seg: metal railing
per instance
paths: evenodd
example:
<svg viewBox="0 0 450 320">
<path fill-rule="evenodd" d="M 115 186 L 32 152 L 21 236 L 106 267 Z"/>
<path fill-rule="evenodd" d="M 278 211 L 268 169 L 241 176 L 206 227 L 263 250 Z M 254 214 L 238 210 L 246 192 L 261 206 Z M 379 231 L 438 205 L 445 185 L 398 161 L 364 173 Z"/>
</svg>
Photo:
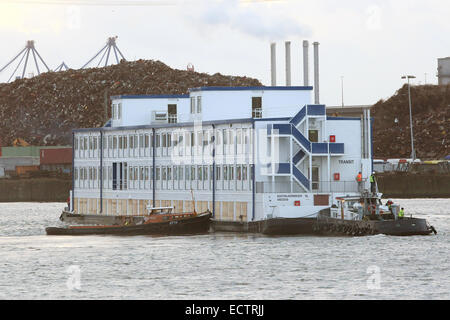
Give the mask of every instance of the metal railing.
<svg viewBox="0 0 450 320">
<path fill-rule="evenodd" d="M 169 114 L 168 117 L 168 123 L 177 123 L 177 115 L 175 114 Z"/>
<path fill-rule="evenodd" d="M 261 119 L 262 117 L 262 108 L 256 108 L 252 109 L 252 118 Z"/>
<path fill-rule="evenodd" d="M 312 188 L 311 193 L 359 193 L 357 181 L 313 181 L 311 182 L 307 180 L 311 184 Z M 305 190 L 299 186 L 299 184 L 295 181 L 289 182 L 256 182 L 256 193 L 305 193 Z"/>
</svg>

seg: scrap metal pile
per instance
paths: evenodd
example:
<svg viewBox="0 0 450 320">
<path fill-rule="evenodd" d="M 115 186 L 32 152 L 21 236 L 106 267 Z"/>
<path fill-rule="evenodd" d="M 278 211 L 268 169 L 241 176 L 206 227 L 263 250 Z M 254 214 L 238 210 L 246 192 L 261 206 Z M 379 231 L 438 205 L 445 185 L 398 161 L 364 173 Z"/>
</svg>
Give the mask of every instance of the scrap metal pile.
<svg viewBox="0 0 450 320">
<path fill-rule="evenodd" d="M 412 111 L 414 138 L 414 145 L 418 159 L 440 159 L 450 154 L 450 86 L 424 85 L 426 86 L 411 86 Z M 386 101 L 380 101 L 372 108 L 372 115 L 374 119 L 373 135 L 374 147 L 374 157 L 379 158 L 411 158 L 411 141 L 408 94 L 408 88 L 406 84 Z"/>
<path fill-rule="evenodd" d="M 103 126 L 107 118 L 105 114 L 105 97 L 126 94 L 186 94 L 189 88 L 204 86 L 261 86 L 258 80 L 246 77 L 227 76 L 217 73 L 213 75 L 202 73 L 172 69 L 160 61 L 144 60 L 129 62 L 122 60 L 120 64 L 107 67 L 44 73 L 31 79 L 20 79 L 8 84 L 0 84 L 0 136 L 4 146 L 12 145 L 13 141 L 18 138 L 23 139 L 32 145 L 71 145 L 71 130 L 77 128 L 99 127 Z M 107 110 L 110 117 L 109 100 Z"/>
</svg>

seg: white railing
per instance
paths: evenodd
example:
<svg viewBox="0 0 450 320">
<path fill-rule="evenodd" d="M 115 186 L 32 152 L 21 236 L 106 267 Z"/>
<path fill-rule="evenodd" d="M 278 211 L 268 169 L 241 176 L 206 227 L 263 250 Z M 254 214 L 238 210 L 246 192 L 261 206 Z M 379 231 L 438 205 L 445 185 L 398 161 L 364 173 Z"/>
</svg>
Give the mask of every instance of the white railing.
<svg viewBox="0 0 450 320">
<path fill-rule="evenodd" d="M 252 118 L 261 119 L 262 117 L 262 108 L 256 108 L 252 109 Z"/>
</svg>

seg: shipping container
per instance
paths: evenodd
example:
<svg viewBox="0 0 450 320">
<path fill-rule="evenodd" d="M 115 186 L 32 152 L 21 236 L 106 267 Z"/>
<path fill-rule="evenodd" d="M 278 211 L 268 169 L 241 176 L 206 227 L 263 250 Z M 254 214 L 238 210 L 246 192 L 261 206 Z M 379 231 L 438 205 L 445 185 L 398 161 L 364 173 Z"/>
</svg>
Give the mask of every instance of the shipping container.
<svg viewBox="0 0 450 320">
<path fill-rule="evenodd" d="M 39 170 L 39 166 L 16 166 L 16 172 L 18 175 L 22 175 L 28 172 L 40 171 Z"/>
<path fill-rule="evenodd" d="M 40 164 L 43 165 L 70 164 L 72 163 L 72 148 L 59 148 L 57 149 L 41 149 L 40 152 Z"/>
<path fill-rule="evenodd" d="M 69 146 L 27 146 L 25 147 L 2 147 L 2 157 L 40 157 L 40 150 L 60 149 L 63 148 L 72 148 Z"/>
</svg>

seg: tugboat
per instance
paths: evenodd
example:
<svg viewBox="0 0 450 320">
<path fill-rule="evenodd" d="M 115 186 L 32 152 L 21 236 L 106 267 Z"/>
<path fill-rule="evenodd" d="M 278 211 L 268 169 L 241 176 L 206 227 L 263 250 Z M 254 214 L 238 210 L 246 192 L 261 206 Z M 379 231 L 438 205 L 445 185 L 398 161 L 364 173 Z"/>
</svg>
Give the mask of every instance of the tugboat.
<svg viewBox="0 0 450 320">
<path fill-rule="evenodd" d="M 395 236 L 429 235 L 432 233 L 437 234 L 436 229 L 428 223 L 426 219 L 409 217 L 405 217 L 400 214 L 400 206 L 394 203 L 390 200 L 384 205 L 383 205 L 379 194 L 374 194 L 365 190 L 360 197 L 344 197 L 338 198 L 338 205 L 334 205 L 330 208 L 321 211 L 318 215 L 317 220 L 313 226 L 314 233 L 325 235 L 339 235 L 360 236 L 381 234 Z"/>
<path fill-rule="evenodd" d="M 196 234 L 207 233 L 210 225 L 211 212 L 209 210 L 198 214 L 195 210 L 191 213 L 172 213 L 172 207 L 162 207 L 158 208 L 150 208 L 150 214 L 139 218 L 131 216 L 130 217 L 122 216 L 122 223 L 115 223 L 111 225 L 82 225 L 63 227 L 50 227 L 46 228 L 47 235 L 139 235 L 146 235 L 150 234 L 165 235 Z"/>
</svg>

